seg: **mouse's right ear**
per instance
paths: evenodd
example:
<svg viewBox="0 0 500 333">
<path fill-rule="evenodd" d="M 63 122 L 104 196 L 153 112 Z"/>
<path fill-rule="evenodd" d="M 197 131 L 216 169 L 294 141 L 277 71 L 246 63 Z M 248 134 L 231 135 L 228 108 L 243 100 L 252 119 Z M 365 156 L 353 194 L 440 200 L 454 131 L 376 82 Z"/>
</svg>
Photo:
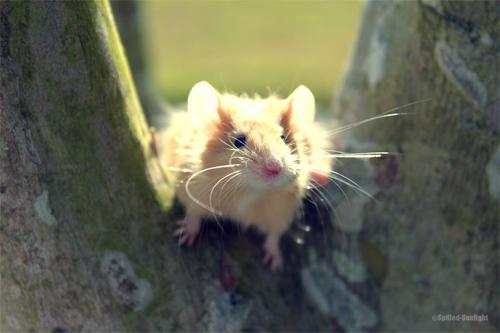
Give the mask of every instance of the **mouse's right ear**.
<svg viewBox="0 0 500 333">
<path fill-rule="evenodd" d="M 314 96 L 310 90 L 306 86 L 302 85 L 297 88 L 294 91 L 287 99 L 288 103 L 288 117 L 290 117 L 292 122 L 299 126 L 310 125 L 314 121 L 315 111 L 315 100 Z"/>
<path fill-rule="evenodd" d="M 187 106 L 189 114 L 191 114 L 196 119 L 212 119 L 217 115 L 220 104 L 220 95 L 215 88 L 212 87 L 207 81 L 202 81 L 195 84 L 189 93 Z"/>
</svg>

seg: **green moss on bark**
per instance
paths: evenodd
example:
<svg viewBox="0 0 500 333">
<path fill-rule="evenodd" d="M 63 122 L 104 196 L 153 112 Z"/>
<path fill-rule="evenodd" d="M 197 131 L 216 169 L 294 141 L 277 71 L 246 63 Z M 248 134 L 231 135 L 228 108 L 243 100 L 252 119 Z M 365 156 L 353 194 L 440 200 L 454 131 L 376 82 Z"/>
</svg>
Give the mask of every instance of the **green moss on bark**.
<svg viewBox="0 0 500 333">
<path fill-rule="evenodd" d="M 165 217 L 161 209 L 170 207 L 171 189 L 162 184 L 154 183 L 158 180 L 156 164 L 150 159 L 148 127 L 139 104 L 127 64 L 107 1 L 88 1 L 84 2 L 1 2 L 0 7 L 2 18 L 2 38 L 8 38 L 7 48 L 2 43 L 2 74 L 9 74 L 15 82 L 2 96 L 10 96 L 19 102 L 7 105 L 9 113 L 22 112 L 19 123 L 25 124 L 24 133 L 33 137 L 33 142 L 26 143 L 27 155 L 19 158 L 33 161 L 33 193 L 48 191 L 49 205 L 59 223 L 50 229 L 45 225 L 38 225 L 36 218 L 16 227 L 34 237 L 37 245 L 47 254 L 45 261 L 50 262 L 52 267 L 41 266 L 40 280 L 46 282 L 31 289 L 23 282 L 22 287 L 33 293 L 30 301 L 18 301 L 34 318 L 10 308 L 27 325 L 20 328 L 51 330 L 46 312 L 55 313 L 64 323 L 65 307 L 75 307 L 91 324 L 94 320 L 102 323 L 93 330 L 106 328 L 104 321 L 115 323 L 114 329 L 121 329 L 120 321 L 126 322 L 130 329 L 137 330 L 142 327 L 144 315 L 139 313 L 128 314 L 126 309 L 107 301 L 94 300 L 109 313 L 109 319 L 103 319 L 89 300 L 92 295 L 81 290 L 86 282 L 99 289 L 102 299 L 111 298 L 111 292 L 99 280 L 99 275 L 87 280 L 85 269 L 91 272 L 97 269 L 99 257 L 104 250 L 118 250 L 127 254 L 139 276 L 151 271 L 161 271 L 163 256 L 148 259 L 148 251 L 163 238 L 160 227 Z M 60 283 L 77 295 L 78 301 L 57 298 L 52 291 Z M 93 258 L 84 264 L 84 272 L 77 272 L 82 266 L 67 265 L 55 270 L 54 257 L 60 262 Z M 169 294 L 168 279 L 156 280 L 155 290 L 164 296 Z M 19 281 L 24 281 L 23 271 L 10 273 Z M 36 299 L 44 293 L 43 307 L 39 308 Z M 9 243 L 9 253 L 16 253 L 16 243 Z"/>
</svg>

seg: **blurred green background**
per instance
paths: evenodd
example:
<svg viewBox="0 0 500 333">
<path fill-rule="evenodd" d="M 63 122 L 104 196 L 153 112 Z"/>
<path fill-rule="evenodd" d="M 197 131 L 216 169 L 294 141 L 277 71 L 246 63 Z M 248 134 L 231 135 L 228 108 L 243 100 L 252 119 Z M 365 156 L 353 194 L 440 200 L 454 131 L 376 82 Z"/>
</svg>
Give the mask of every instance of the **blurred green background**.
<svg viewBox="0 0 500 333">
<path fill-rule="evenodd" d="M 328 105 L 345 69 L 354 44 L 363 5 L 363 1 L 345 1 L 144 1 L 140 3 L 142 23 L 144 31 L 145 55 L 153 82 L 162 96 L 172 103 L 184 101 L 192 85 L 198 81 L 207 80 L 220 90 L 238 93 L 258 93 L 265 96 L 270 92 L 285 96 L 301 83 L 309 86 L 320 104 Z"/>
</svg>

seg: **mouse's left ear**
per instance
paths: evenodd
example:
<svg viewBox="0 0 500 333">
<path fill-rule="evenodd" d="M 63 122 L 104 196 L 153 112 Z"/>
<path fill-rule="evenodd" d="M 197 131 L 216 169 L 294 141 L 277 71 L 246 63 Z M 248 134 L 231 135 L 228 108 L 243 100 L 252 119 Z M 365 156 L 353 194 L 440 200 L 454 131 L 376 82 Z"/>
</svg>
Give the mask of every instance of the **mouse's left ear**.
<svg viewBox="0 0 500 333">
<path fill-rule="evenodd" d="M 211 116 L 217 114 L 217 110 L 219 106 L 219 94 L 207 81 L 202 81 L 195 84 L 192 88 L 189 94 L 188 99 L 187 107 L 190 114 L 198 117 L 202 117 Z"/>
<path fill-rule="evenodd" d="M 217 120 L 223 123 L 230 123 L 230 118 L 228 114 L 223 108 L 221 104 L 222 97 L 217 90 L 206 81 L 201 81 L 194 85 L 189 94 L 187 106 L 188 112 L 192 117 L 192 120 L 198 122 L 203 126 L 209 121 Z"/>
<path fill-rule="evenodd" d="M 310 90 L 306 86 L 302 85 L 297 88 L 294 91 L 287 99 L 288 103 L 288 111 L 294 123 L 299 124 L 310 124 L 314 121 L 315 111 L 315 100 L 314 96 Z"/>
</svg>

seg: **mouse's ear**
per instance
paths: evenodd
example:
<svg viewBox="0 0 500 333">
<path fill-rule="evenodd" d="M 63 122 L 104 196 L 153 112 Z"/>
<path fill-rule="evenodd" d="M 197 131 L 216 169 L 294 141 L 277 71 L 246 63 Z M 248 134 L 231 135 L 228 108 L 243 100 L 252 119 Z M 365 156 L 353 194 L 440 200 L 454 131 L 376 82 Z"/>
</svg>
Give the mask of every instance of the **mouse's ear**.
<svg viewBox="0 0 500 333">
<path fill-rule="evenodd" d="M 217 114 L 217 112 L 219 105 L 219 94 L 207 81 L 202 81 L 195 84 L 191 90 L 188 97 L 188 103 L 187 107 L 190 114 L 198 118 L 203 117 L 211 117 Z"/>
<path fill-rule="evenodd" d="M 294 92 L 287 98 L 290 115 L 293 120 L 296 124 L 309 124 L 314 121 L 315 111 L 315 100 L 314 96 L 310 90 L 306 86 L 302 85 L 294 90 Z"/>
</svg>

